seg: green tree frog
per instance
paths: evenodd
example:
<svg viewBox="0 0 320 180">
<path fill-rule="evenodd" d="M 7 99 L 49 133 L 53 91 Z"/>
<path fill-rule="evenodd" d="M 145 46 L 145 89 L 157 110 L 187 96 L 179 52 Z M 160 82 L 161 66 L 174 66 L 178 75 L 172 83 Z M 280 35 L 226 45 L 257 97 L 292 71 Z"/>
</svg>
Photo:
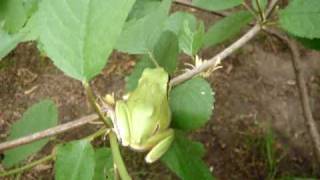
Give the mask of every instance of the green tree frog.
<svg viewBox="0 0 320 180">
<path fill-rule="evenodd" d="M 145 157 L 146 163 L 151 163 L 159 159 L 169 148 L 174 138 L 174 133 L 173 129 L 169 128 L 171 120 L 171 114 L 168 101 L 168 73 L 161 67 L 153 69 L 147 68 L 143 71 L 141 78 L 139 80 L 137 88 L 131 93 L 126 101 L 121 100 L 116 102 L 115 112 L 116 116 L 115 122 L 113 122 L 115 131 L 119 140 L 123 146 L 128 146 L 133 149 L 139 151 L 149 151 Z"/>
</svg>

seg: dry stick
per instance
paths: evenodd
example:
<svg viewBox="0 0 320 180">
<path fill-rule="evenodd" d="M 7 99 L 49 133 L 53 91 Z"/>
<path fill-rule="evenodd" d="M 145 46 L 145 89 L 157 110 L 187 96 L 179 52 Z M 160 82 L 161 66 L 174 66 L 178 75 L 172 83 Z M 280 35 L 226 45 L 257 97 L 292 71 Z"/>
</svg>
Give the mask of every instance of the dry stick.
<svg viewBox="0 0 320 180">
<path fill-rule="evenodd" d="M 218 65 L 221 61 L 230 55 L 241 47 L 249 41 L 259 33 L 261 29 L 261 25 L 257 24 L 248 31 L 248 32 L 235 42 L 218 54 L 210 59 L 199 66 L 180 75 L 174 78 L 170 81 L 170 86 L 174 86 L 183 82 L 210 68 L 210 67 Z"/>
<path fill-rule="evenodd" d="M 192 3 L 191 3 L 186 0 L 175 0 L 174 3 L 178 4 L 191 8 L 196 9 L 201 11 L 205 11 L 218 16 L 223 17 L 230 15 L 228 14 L 230 13 L 224 12 L 210 11 L 210 10 L 199 7 L 192 5 Z"/>
<path fill-rule="evenodd" d="M 86 124 L 93 121 L 98 119 L 98 115 L 96 114 L 93 114 L 86 116 L 76 120 L 51 128 L 47 129 L 43 131 L 39 132 L 10 141 L 5 142 L 0 144 L 0 152 L 19 146 L 26 144 L 48 137 L 60 134 L 69 130 L 77 128 Z"/>
<path fill-rule="evenodd" d="M 213 66 L 215 66 L 220 63 L 220 62 L 245 44 L 258 34 L 262 28 L 260 24 L 258 23 L 252 27 L 248 32 L 235 42 L 218 54 L 207 61 L 206 61 L 201 65 L 178 76 L 174 78 L 170 81 L 170 86 L 174 86 L 183 82 L 206 70 Z M 279 0 L 275 0 L 271 1 L 270 5 L 266 12 L 266 18 L 270 16 L 272 12 Z"/>
<path fill-rule="evenodd" d="M 0 172 L 0 177 L 9 176 L 15 174 L 20 174 L 27 170 L 32 168 L 47 161 L 53 160 L 56 156 L 55 151 L 54 149 L 53 152 L 49 155 L 46 156 L 42 158 L 31 162 L 23 166 L 13 169 L 7 170 L 9 171 Z M 101 136 L 106 133 L 107 129 L 106 128 L 102 128 L 94 133 L 82 139 L 92 141 L 96 138 L 100 136 Z"/>
<path fill-rule="evenodd" d="M 9 176 L 14 174 L 21 173 L 38 165 L 51 160 L 54 158 L 54 155 L 52 154 L 49 155 L 44 157 L 40 159 L 27 164 L 27 165 L 14 169 L 4 172 L 0 172 L 0 177 L 2 177 Z"/>
<path fill-rule="evenodd" d="M 31 134 L 31 135 L 14 140 L 5 142 L 0 144 L 0 152 L 6 150 L 19 146 L 33 142 L 40 139 L 56 135 L 86 124 L 94 120 L 99 118 L 97 114 L 91 114 L 93 115 L 86 116 L 74 121 L 51 128 L 37 133 Z M 260 25 L 255 25 L 244 35 L 238 40 L 227 48 L 215 56 L 205 63 L 198 67 L 185 73 L 178 76 L 170 81 L 170 85 L 173 86 L 191 78 L 192 77 L 207 69 L 212 65 L 216 65 L 220 61 L 225 58 L 238 49 L 254 37 L 261 29 Z M 270 4 L 270 8 L 267 10 L 266 14 L 267 18 L 271 13 L 276 4 L 277 4 L 278 0 L 273 0 Z M 174 2 L 184 5 L 189 6 L 195 8 L 191 4 L 186 2 L 182 0 L 177 0 Z M 196 8 L 202 10 L 204 9 L 198 8 Z"/>
<path fill-rule="evenodd" d="M 295 71 L 296 79 L 302 106 L 303 114 L 305 118 L 305 122 L 307 127 L 309 130 L 310 134 L 313 144 L 314 153 L 317 159 L 317 162 L 320 163 L 320 136 L 319 132 L 317 128 L 317 124 L 314 119 L 312 113 L 310 105 L 310 102 L 307 89 L 306 84 L 304 77 L 304 73 L 303 68 L 301 62 L 301 57 L 300 52 L 295 41 L 290 39 L 285 35 L 283 35 L 277 31 L 269 30 L 266 32 L 273 35 L 282 41 L 287 44 L 291 52 L 292 58 L 292 63 Z"/>
</svg>

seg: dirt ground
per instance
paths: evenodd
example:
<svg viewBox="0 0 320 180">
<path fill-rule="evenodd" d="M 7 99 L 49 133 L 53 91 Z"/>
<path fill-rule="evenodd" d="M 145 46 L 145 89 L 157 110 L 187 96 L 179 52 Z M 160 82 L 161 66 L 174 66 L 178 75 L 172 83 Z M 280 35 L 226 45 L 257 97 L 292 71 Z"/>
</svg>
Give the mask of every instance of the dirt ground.
<svg viewBox="0 0 320 180">
<path fill-rule="evenodd" d="M 243 179 L 278 179 L 285 176 L 296 177 L 320 177 L 320 173 L 312 170 L 313 159 L 308 131 L 305 127 L 293 69 L 288 49 L 274 38 L 261 34 L 252 41 L 223 62 L 223 68 L 213 73 L 208 79 L 215 92 L 215 106 L 212 118 L 205 127 L 193 133 L 191 138 L 204 142 L 207 151 L 204 159 L 217 178 L 222 180 Z M 46 58 L 41 58 L 33 42 L 21 45 L 4 60 L 0 64 L 0 142 L 5 141 L 10 125 L 21 117 L 24 111 L 33 104 L 43 99 L 48 98 L 54 100 L 59 109 L 59 115 L 60 123 L 68 122 L 91 113 L 84 93 L 80 83 L 67 77 Z M 96 92 L 103 94 L 114 92 L 119 97 L 123 92 L 125 83 L 124 77 L 129 74 L 135 63 L 135 57 L 114 53 L 105 69 L 93 82 Z M 304 67 L 306 71 L 306 79 L 310 96 L 315 120 L 320 124 L 320 105 L 320 53 L 301 48 Z M 123 152 L 131 174 L 137 179 L 178 179 L 159 163 L 148 166 L 143 162 L 143 154 L 133 153 L 125 149 Z M 50 151 L 54 144 L 83 137 L 97 129 L 98 125 L 88 125 L 83 128 L 58 136 L 38 155 L 34 159 Z M 52 164 L 39 166 L 22 175 L 22 179 L 53 179 L 52 170 Z M 276 141 L 273 148 L 276 152 L 274 158 L 277 163 L 274 175 L 270 176 L 271 170 L 265 150 L 267 133 L 271 128 Z M 206 59 L 212 56 L 224 46 L 214 49 L 207 49 L 200 55 Z M 208 14 L 198 14 L 203 18 L 207 18 Z M 102 140 L 96 142 L 96 145 L 103 144 Z M 211 19 L 205 23 L 209 24 L 215 19 Z"/>
</svg>

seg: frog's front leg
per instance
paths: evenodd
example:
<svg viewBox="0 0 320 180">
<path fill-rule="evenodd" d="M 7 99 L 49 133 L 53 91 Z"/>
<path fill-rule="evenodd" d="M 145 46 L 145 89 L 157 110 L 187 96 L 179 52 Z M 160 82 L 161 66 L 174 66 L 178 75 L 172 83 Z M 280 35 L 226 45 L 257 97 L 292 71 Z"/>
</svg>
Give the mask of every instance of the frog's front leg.
<svg viewBox="0 0 320 180">
<path fill-rule="evenodd" d="M 174 130 L 172 129 L 166 129 L 168 130 L 159 133 L 155 135 L 148 140 L 146 145 L 154 144 L 152 145 L 154 145 L 150 151 L 148 153 L 145 158 L 145 161 L 148 163 L 152 163 L 159 159 L 169 148 L 172 143 L 174 139 Z"/>
<path fill-rule="evenodd" d="M 118 101 L 117 100 L 115 109 L 116 119 L 114 123 L 113 121 L 114 128 L 116 132 L 118 138 L 123 146 L 128 146 L 130 143 L 130 127 L 129 122 L 131 117 L 127 104 L 123 101 Z"/>
</svg>

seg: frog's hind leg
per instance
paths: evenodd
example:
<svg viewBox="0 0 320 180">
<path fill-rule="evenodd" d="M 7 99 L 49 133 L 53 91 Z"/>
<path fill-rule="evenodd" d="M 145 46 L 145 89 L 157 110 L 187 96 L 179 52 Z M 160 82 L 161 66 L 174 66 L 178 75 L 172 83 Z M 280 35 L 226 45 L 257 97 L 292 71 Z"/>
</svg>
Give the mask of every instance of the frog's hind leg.
<svg viewBox="0 0 320 180">
<path fill-rule="evenodd" d="M 174 139 L 174 133 L 173 129 L 169 129 L 156 135 L 151 139 L 149 141 L 150 144 L 151 142 L 155 143 L 155 146 L 149 151 L 150 152 L 146 155 L 145 160 L 147 163 L 152 163 L 156 161 L 168 150 L 172 143 Z"/>
</svg>

